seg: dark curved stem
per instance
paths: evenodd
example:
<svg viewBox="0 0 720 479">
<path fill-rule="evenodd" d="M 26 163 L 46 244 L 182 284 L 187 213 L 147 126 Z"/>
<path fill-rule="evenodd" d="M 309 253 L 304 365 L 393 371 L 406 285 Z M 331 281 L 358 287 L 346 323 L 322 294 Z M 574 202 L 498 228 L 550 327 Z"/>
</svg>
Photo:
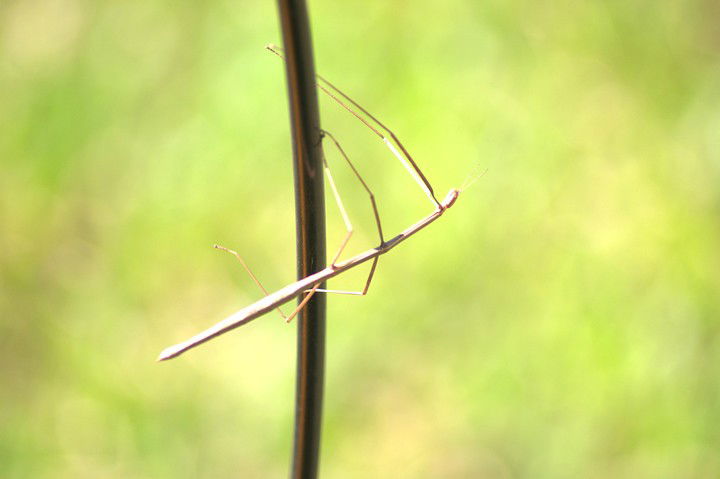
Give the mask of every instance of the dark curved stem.
<svg viewBox="0 0 720 479">
<path fill-rule="evenodd" d="M 315 74 L 308 15 L 305 0 L 278 0 L 284 48 L 293 142 L 296 203 L 298 278 L 303 278 L 325 268 L 325 218 L 321 140 Z M 294 445 L 291 477 L 295 479 L 309 479 L 317 477 L 319 461 L 324 373 L 325 327 L 325 295 L 314 295 L 299 316 L 298 328 L 297 377 Z"/>
</svg>

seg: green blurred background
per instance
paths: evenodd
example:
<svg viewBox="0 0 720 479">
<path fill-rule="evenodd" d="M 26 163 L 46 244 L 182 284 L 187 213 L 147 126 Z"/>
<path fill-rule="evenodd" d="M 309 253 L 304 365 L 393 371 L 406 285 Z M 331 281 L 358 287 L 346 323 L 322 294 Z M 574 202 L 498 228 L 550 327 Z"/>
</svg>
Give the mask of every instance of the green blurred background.
<svg viewBox="0 0 720 479">
<path fill-rule="evenodd" d="M 720 478 L 720 187 L 720 9 L 715 1 L 524 2 L 520 1 L 373 2 L 310 2 L 317 68 L 396 130 L 441 195 L 477 171 L 488 170 L 441 221 L 381 259 L 369 297 L 333 297 L 329 301 L 326 395 L 321 476 L 329 478 Z M 270 315 L 172 362 L 154 363 L 160 349 L 186 338 L 261 296 L 234 259 L 210 248 L 216 242 L 240 251 L 271 290 L 294 280 L 294 210 L 286 91 L 281 62 L 263 49 L 264 43 L 281 41 L 274 2 L 11 0 L 0 5 L 0 478 L 260 478 L 288 476 L 294 395 L 295 328 Z M 323 125 L 337 136 L 376 193 L 387 234 L 399 231 L 432 210 L 420 190 L 372 133 L 335 105 L 322 98 Z M 376 244 L 367 198 L 333 152 L 327 153 L 357 229 L 348 255 Z M 328 202 L 329 245 L 337 244 L 344 233 L 337 209 Z M 360 288 L 366 269 L 330 283 L 335 288 Z"/>
</svg>

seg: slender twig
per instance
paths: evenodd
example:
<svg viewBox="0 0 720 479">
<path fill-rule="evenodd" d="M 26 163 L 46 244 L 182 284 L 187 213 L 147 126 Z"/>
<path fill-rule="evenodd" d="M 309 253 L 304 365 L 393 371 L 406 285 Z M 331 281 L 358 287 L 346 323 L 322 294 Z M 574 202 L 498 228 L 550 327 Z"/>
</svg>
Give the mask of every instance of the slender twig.
<svg viewBox="0 0 720 479">
<path fill-rule="evenodd" d="M 325 219 L 321 137 L 312 45 L 307 8 L 304 0 L 278 0 L 278 4 L 283 42 L 287 55 L 286 68 L 293 142 L 296 203 L 297 253 L 298 260 L 297 269 L 298 278 L 304 278 L 324 268 L 326 255 L 325 246 Z M 295 421 L 293 455 L 291 476 L 296 479 L 312 479 L 317 477 L 319 461 L 324 373 L 326 295 L 315 295 L 302 311 L 298 322 Z"/>
<path fill-rule="evenodd" d="M 438 201 L 429 182 L 395 134 L 366 110 L 325 79 L 318 76 L 320 88 L 377 134 L 418 183 L 435 207 L 433 212 L 388 241 L 384 239 L 374 195 L 335 138 L 320 129 L 314 68 L 305 0 L 278 0 L 285 49 L 283 54 L 272 47 L 267 48 L 285 59 L 293 140 L 296 204 L 296 215 L 299 280 L 270 295 L 236 252 L 220 246 L 215 247 L 234 254 L 264 293 L 266 297 L 239 311 L 186 341 L 167 348 L 157 358 L 162 361 L 176 357 L 193 348 L 276 309 L 284 316 L 278 307 L 297 297 L 300 303 L 287 320 L 299 313 L 295 429 L 291 478 L 296 479 L 313 479 L 317 477 L 319 461 L 324 368 L 325 317 L 325 296 L 315 292 L 332 292 L 363 295 L 367 293 L 379 257 L 433 222 L 455 203 L 461 190 L 452 189 L 442 202 Z M 324 135 L 331 139 L 369 195 L 377 225 L 380 241 L 378 246 L 339 263 L 339 258 L 353 231 L 327 164 L 323 159 L 321 140 Z M 327 172 L 329 181 L 347 229 L 346 236 L 329 267 L 325 267 L 323 166 Z M 337 291 L 324 289 L 326 280 L 373 259 L 364 289 L 360 292 Z M 358 109 L 370 120 L 365 119 L 352 108 Z"/>
</svg>

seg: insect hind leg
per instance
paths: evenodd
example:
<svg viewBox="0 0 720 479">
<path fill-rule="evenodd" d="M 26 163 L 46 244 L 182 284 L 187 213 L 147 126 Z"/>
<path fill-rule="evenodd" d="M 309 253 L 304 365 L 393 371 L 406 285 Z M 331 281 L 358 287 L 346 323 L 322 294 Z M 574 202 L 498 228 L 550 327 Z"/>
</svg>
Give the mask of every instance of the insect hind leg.
<svg viewBox="0 0 720 479">
<path fill-rule="evenodd" d="M 339 143 L 333 135 L 327 131 L 323 130 L 321 132 L 322 138 L 329 138 L 345 161 L 346 161 L 356 177 L 368 194 L 373 211 L 380 241 L 380 245 L 384 244 L 383 232 L 375 196 Z M 328 181 L 333 192 L 334 197 L 346 227 L 347 232 L 331 263 L 331 268 L 334 268 L 351 237 L 354 230 L 351 222 L 342 202 L 335 182 L 326 159 L 323 155 L 323 163 Z M 372 263 L 369 275 L 362 291 L 352 291 L 334 290 L 315 288 L 308 291 L 353 295 L 366 295 L 374 275 L 379 257 L 375 257 Z"/>
</svg>

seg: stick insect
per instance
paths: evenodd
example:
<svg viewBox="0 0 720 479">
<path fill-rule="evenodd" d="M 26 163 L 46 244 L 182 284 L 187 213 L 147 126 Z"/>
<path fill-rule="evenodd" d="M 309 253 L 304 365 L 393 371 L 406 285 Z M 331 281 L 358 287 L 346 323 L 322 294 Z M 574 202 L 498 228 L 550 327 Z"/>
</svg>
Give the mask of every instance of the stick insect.
<svg viewBox="0 0 720 479">
<path fill-rule="evenodd" d="M 247 323 L 275 309 L 289 322 L 307 303 L 315 293 L 324 292 L 365 295 L 369 288 L 380 256 L 384 254 L 432 223 L 445 213 L 455 203 L 462 189 L 451 189 L 442 201 L 438 201 L 431 185 L 404 146 L 392 131 L 374 116 L 327 80 L 317 74 L 317 86 L 332 99 L 364 124 L 381 139 L 390 151 L 403 165 L 419 185 L 434 207 L 434 211 L 395 236 L 385 240 L 374 195 L 335 138 L 325 130 L 321 132 L 323 138 L 330 139 L 369 195 L 374 214 L 380 242 L 377 246 L 343 261 L 338 261 L 353 232 L 353 227 L 344 208 L 326 160 L 323 157 L 323 166 L 335 199 L 344 221 L 347 232 L 330 265 L 319 271 L 269 294 L 237 253 L 221 246 L 214 246 L 235 255 L 255 282 L 265 294 L 265 297 L 231 315 L 213 326 L 181 343 L 165 348 L 158 357 L 158 361 L 172 359 L 197 346 Z M 354 292 L 320 289 L 319 285 L 327 280 L 372 259 L 372 264 L 363 291 Z M 291 315 L 286 317 L 278 307 L 304 294 L 306 295 Z M 278 47 L 268 44 L 267 49 L 284 60 L 282 52 Z"/>
</svg>

